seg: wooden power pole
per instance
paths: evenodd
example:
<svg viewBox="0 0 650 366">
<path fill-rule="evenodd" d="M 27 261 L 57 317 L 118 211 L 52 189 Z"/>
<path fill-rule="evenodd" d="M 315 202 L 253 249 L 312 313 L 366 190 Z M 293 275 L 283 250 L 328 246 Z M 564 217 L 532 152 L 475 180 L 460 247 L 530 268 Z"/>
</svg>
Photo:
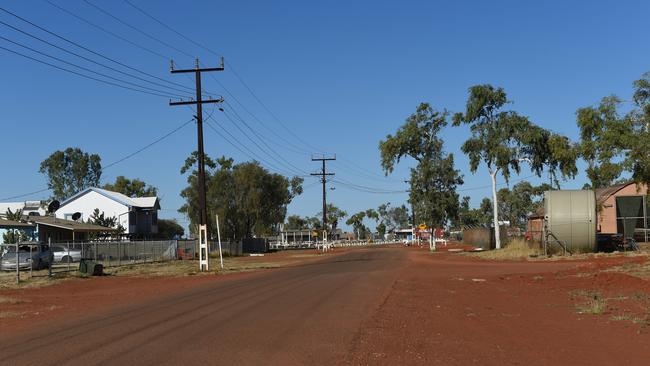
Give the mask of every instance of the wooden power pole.
<svg viewBox="0 0 650 366">
<path fill-rule="evenodd" d="M 196 59 L 196 65 L 194 69 L 188 69 L 178 70 L 174 69 L 173 61 L 171 61 L 171 73 L 194 73 L 196 84 L 196 100 L 169 102 L 170 106 L 185 105 L 196 105 L 197 111 L 195 118 L 197 122 L 198 156 L 198 189 L 199 211 L 198 215 L 199 221 L 199 265 L 201 271 L 209 271 L 209 254 L 208 243 L 206 195 L 205 176 L 205 165 L 203 135 L 203 124 L 202 105 L 208 103 L 222 103 L 224 98 L 202 100 L 201 72 L 224 71 L 224 61 L 222 56 L 220 67 L 210 68 L 200 68 L 200 64 L 199 59 Z"/>
<path fill-rule="evenodd" d="M 320 173 L 311 173 L 312 176 L 321 176 L 322 188 L 322 203 L 323 207 L 322 210 L 323 218 L 322 216 L 323 226 L 323 241 L 327 241 L 327 209 L 326 192 L 326 188 L 327 176 L 333 176 L 335 173 L 326 173 L 326 161 L 331 161 L 336 160 L 336 157 L 325 157 L 324 154 L 321 158 L 312 157 L 312 161 L 322 161 L 322 168 Z"/>
</svg>

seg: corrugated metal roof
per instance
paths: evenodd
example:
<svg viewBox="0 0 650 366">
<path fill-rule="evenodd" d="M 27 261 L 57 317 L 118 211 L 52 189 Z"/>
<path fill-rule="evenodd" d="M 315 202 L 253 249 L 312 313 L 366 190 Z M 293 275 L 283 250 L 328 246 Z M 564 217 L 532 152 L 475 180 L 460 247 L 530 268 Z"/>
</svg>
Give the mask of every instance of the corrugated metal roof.
<svg viewBox="0 0 650 366">
<path fill-rule="evenodd" d="M 41 225 L 56 227 L 77 232 L 110 232 L 115 231 L 115 229 L 98 225 L 68 220 L 57 218 L 53 216 L 35 216 L 29 218 L 29 221 Z"/>
<path fill-rule="evenodd" d="M 595 189 L 596 203 L 601 204 L 614 194 L 626 187 L 632 184 L 636 184 L 633 181 L 628 183 L 620 184 L 602 188 Z"/>
<path fill-rule="evenodd" d="M 107 190 L 95 187 L 90 187 L 72 196 L 61 203 L 61 207 L 62 207 L 84 195 L 89 192 L 93 191 L 124 205 L 130 207 L 155 209 L 157 205 L 158 199 L 157 197 L 147 197 L 131 198 L 121 193 Z"/>
<path fill-rule="evenodd" d="M 13 220 L 0 219 L 0 228 L 17 228 L 28 227 L 32 227 L 36 226 L 32 223 L 26 222 L 13 221 Z"/>
</svg>

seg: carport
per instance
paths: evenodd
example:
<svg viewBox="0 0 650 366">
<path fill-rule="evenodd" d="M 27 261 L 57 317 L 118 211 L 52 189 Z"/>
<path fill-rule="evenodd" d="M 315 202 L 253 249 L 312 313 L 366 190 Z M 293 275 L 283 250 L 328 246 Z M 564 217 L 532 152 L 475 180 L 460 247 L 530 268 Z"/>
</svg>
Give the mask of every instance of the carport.
<svg viewBox="0 0 650 366">
<path fill-rule="evenodd" d="M 31 217 L 30 219 L 37 227 L 36 232 L 38 236 L 38 240 L 45 242 L 49 240 L 53 242 L 68 241 L 85 241 L 89 239 L 89 233 L 105 234 L 117 232 L 115 229 L 98 225 L 62 219 L 51 216 L 42 216 L 38 217 Z"/>
</svg>

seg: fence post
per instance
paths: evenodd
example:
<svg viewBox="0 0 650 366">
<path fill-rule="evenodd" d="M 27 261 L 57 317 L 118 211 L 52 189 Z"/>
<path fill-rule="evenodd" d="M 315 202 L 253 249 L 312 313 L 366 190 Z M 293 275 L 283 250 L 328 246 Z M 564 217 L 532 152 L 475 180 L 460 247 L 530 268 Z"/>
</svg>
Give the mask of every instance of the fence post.
<svg viewBox="0 0 650 366">
<path fill-rule="evenodd" d="M 15 246 L 15 256 L 16 274 L 16 283 L 19 284 L 20 282 L 19 260 L 19 251 L 18 253 L 19 248 L 18 241 L 16 241 Z"/>
<path fill-rule="evenodd" d="M 72 260 L 72 259 L 70 255 L 70 242 L 66 243 L 67 253 L 67 271 L 69 274 L 70 270 L 70 264 Z"/>
<path fill-rule="evenodd" d="M 52 278 L 52 274 L 53 258 L 54 260 L 53 255 L 51 244 L 51 238 L 48 238 L 48 247 L 50 251 L 50 254 L 48 258 L 48 276 Z M 30 278 L 31 276 L 31 270 L 33 266 L 31 264 L 30 266 Z M 30 253 L 31 251 L 31 245 L 30 247 Z"/>
<path fill-rule="evenodd" d="M 33 263 L 32 265 L 33 257 L 33 248 L 30 244 L 30 273 L 30 280 L 33 276 Z"/>
<path fill-rule="evenodd" d="M 122 239 L 118 238 L 118 266 L 121 266 L 121 259 L 122 255 L 121 248 L 121 240 Z"/>
</svg>

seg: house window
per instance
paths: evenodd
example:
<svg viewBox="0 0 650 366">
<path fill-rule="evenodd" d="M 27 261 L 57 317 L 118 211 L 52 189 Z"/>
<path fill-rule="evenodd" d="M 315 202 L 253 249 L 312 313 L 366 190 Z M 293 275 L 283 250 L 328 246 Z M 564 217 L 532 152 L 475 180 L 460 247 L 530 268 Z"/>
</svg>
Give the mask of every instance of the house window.
<svg viewBox="0 0 650 366">
<path fill-rule="evenodd" d="M 648 242 L 650 238 L 650 218 L 647 216 L 650 210 L 649 203 L 646 196 L 622 196 L 616 198 L 617 232 L 625 237 L 632 237 L 638 242 Z"/>
</svg>

